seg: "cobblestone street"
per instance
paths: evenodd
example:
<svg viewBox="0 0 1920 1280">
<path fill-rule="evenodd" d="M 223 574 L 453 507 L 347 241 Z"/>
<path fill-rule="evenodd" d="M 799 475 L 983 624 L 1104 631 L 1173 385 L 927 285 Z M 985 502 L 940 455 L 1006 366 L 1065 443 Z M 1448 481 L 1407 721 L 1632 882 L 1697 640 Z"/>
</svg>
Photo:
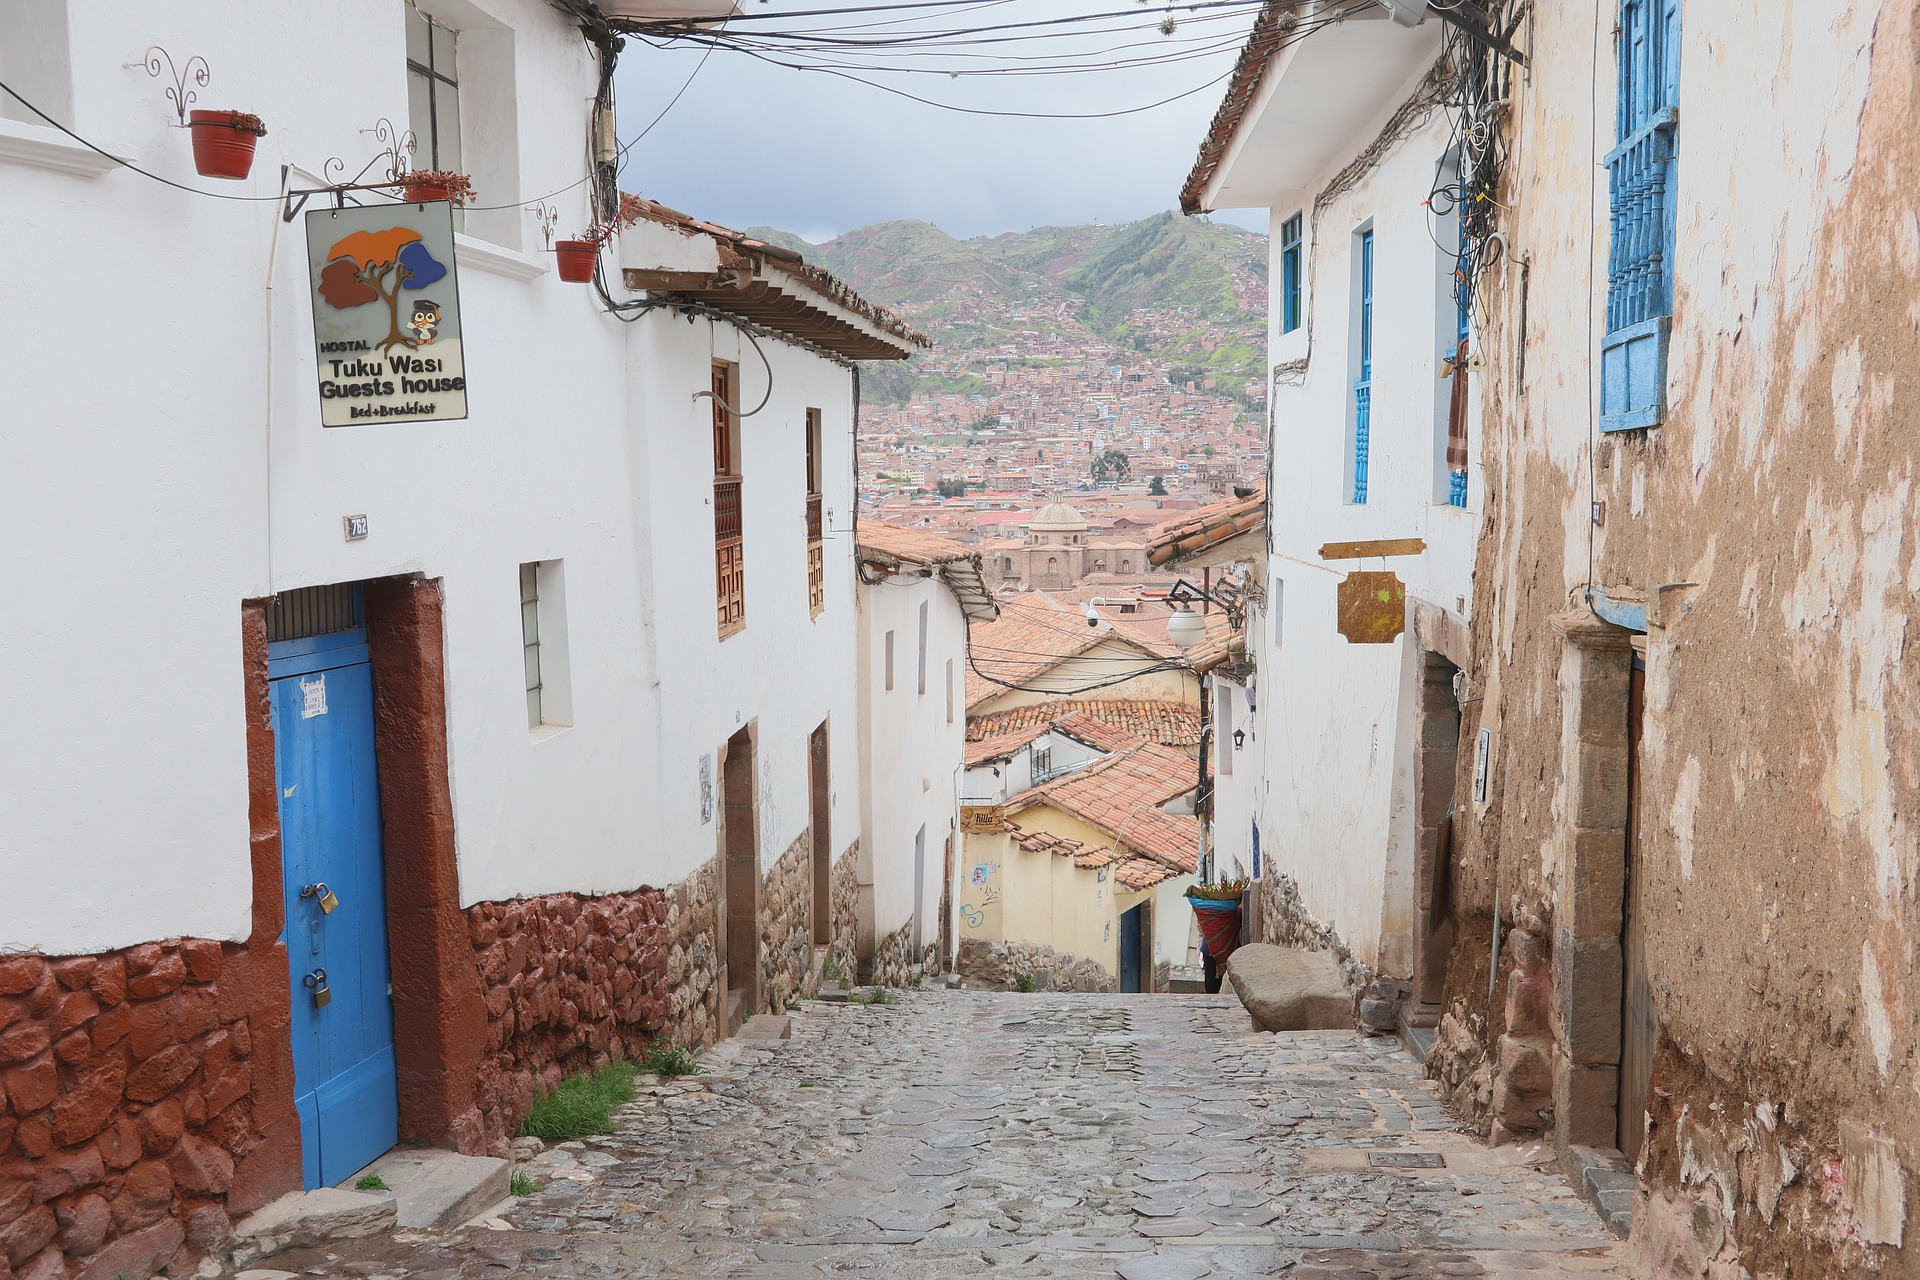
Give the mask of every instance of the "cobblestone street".
<svg viewBox="0 0 1920 1280">
<path fill-rule="evenodd" d="M 622 1132 L 533 1156 L 524 1167 L 547 1184 L 486 1225 L 279 1255 L 260 1266 L 295 1273 L 465 1278 L 526 1276 L 931 1277 L 985 1275 L 1180 1280 L 1281 1274 L 1303 1278 L 1620 1274 L 1618 1245 L 1553 1170 L 1529 1166 L 1527 1147 L 1489 1151 L 1455 1129 L 1414 1061 L 1395 1042 L 1336 1032 L 1255 1035 L 1232 997 L 1136 997 L 907 992 L 890 1005 L 807 1003 L 790 1040 L 770 1047 L 736 1040 L 707 1055 L 707 1073 L 651 1088 L 622 1112 Z"/>
</svg>

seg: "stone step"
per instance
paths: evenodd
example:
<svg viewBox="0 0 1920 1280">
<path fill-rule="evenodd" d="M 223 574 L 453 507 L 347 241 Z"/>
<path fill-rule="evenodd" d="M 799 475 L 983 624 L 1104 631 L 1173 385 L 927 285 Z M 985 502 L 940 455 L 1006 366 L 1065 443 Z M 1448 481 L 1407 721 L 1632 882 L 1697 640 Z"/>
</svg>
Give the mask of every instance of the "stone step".
<svg viewBox="0 0 1920 1280">
<path fill-rule="evenodd" d="M 230 1248 L 233 1266 L 241 1268 L 289 1248 L 322 1246 L 332 1241 L 363 1238 L 387 1232 L 397 1224 L 396 1200 L 391 1192 L 366 1193 L 324 1186 L 306 1193 L 291 1193 L 265 1206 L 236 1224 Z"/>
<path fill-rule="evenodd" d="M 740 1033 L 740 1038 L 749 1041 L 769 1042 L 784 1041 L 791 1038 L 792 1030 L 791 1016 L 784 1014 L 756 1014 L 745 1021 Z"/>
<path fill-rule="evenodd" d="M 406 1228 L 456 1227 L 510 1196 L 510 1162 L 492 1157 L 469 1156 L 446 1150 L 415 1148 L 395 1148 L 340 1185 L 351 1190 L 359 1179 L 371 1175 L 383 1179 L 394 1198 L 398 1226 Z"/>
</svg>

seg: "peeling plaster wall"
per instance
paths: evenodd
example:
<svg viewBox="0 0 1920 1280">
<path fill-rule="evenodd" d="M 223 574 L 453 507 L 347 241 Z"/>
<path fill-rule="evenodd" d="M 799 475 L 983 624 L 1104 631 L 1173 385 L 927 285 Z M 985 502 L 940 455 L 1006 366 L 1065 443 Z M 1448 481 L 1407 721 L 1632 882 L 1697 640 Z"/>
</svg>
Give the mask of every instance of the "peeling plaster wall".
<svg viewBox="0 0 1920 1280">
<path fill-rule="evenodd" d="M 1495 883 L 1507 925 L 1554 924 L 1555 831 L 1570 824 L 1574 782 L 1563 765 L 1562 638 L 1546 624 L 1592 584 L 1650 600 L 1637 848 L 1649 978 L 1661 1030 L 1635 1240 L 1643 1267 L 1702 1268 L 1715 1257 L 1764 1271 L 1900 1270 L 1913 1172 L 1920 1171 L 1920 1073 L 1916 1073 L 1914 809 L 1920 804 L 1920 688 L 1901 666 L 1920 581 L 1920 540 L 1914 536 L 1913 327 L 1920 318 L 1920 157 L 1915 6 L 1908 0 L 1763 5 L 1752 0 L 1688 0 L 1681 59 L 1676 288 L 1665 425 L 1595 439 L 1607 245 L 1604 154 L 1612 145 L 1614 4 L 1536 7 L 1531 80 L 1516 87 L 1504 225 L 1514 254 L 1484 285 L 1487 523 L 1476 570 L 1472 681 L 1482 698 L 1462 727 L 1493 731 L 1490 796 L 1460 823 L 1452 890 L 1460 934 L 1448 982 L 1452 1018 L 1487 1053 L 1505 1016 L 1486 1001 Z M 1522 336 L 1518 260 L 1531 263 Z"/>
</svg>

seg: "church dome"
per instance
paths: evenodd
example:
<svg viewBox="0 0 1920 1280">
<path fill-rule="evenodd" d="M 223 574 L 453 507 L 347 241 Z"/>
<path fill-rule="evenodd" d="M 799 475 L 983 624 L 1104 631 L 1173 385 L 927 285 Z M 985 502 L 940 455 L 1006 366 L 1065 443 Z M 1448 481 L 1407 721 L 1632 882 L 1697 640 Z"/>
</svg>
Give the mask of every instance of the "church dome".
<svg viewBox="0 0 1920 1280">
<path fill-rule="evenodd" d="M 1059 502 L 1053 502 L 1040 509 L 1030 523 L 1029 530 L 1037 532 L 1085 532 L 1089 527 L 1083 516 L 1072 506 Z"/>
</svg>

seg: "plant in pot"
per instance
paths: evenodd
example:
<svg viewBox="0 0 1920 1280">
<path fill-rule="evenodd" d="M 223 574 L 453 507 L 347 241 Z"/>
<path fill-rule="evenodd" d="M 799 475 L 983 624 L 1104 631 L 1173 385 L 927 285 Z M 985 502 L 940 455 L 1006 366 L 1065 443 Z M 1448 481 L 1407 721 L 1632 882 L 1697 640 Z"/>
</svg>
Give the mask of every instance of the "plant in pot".
<svg viewBox="0 0 1920 1280">
<path fill-rule="evenodd" d="M 266 129 L 258 115 L 238 111 L 197 109 L 190 112 L 188 125 L 191 135 L 196 171 L 202 176 L 239 180 L 249 176 L 258 138 L 265 135 Z"/>
<path fill-rule="evenodd" d="M 600 247 L 612 236 L 613 228 L 612 224 L 595 224 L 573 238 L 556 240 L 554 244 L 558 274 L 562 281 L 576 283 L 588 283 L 593 279 Z"/>
<path fill-rule="evenodd" d="M 418 203 L 449 201 L 457 206 L 466 204 L 472 197 L 473 189 L 471 181 L 465 174 L 448 170 L 425 170 L 408 173 L 401 180 L 403 199 L 408 202 Z"/>
</svg>

